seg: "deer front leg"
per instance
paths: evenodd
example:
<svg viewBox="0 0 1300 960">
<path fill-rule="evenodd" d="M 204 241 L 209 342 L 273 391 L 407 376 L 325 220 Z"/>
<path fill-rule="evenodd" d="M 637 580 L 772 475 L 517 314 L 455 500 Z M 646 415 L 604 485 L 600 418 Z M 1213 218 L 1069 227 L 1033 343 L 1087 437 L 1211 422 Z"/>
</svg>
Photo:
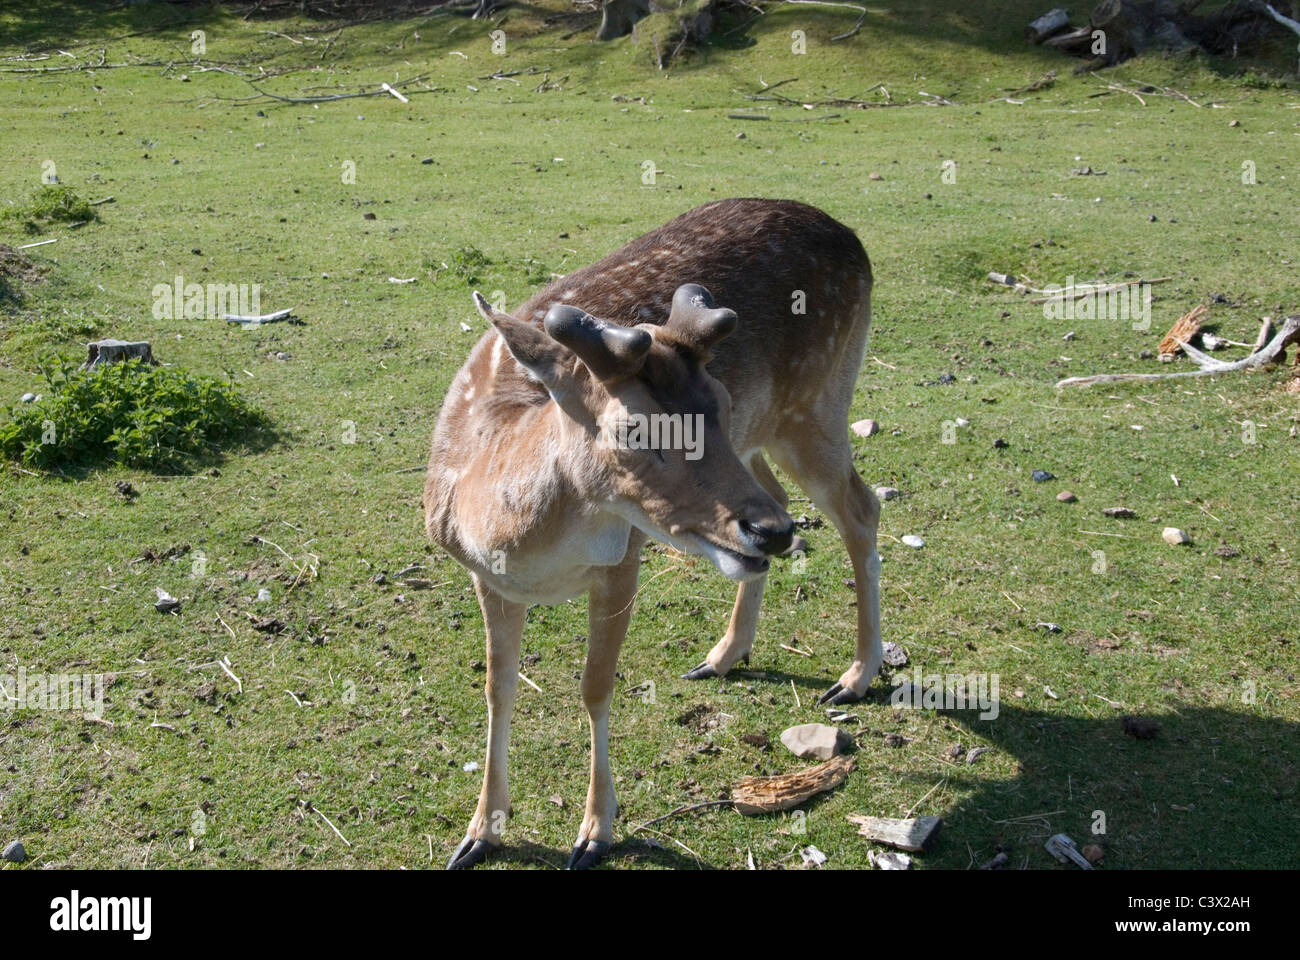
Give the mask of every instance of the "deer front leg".
<svg viewBox="0 0 1300 960">
<path fill-rule="evenodd" d="M 756 632 L 758 618 L 766 580 L 765 576 L 754 580 L 742 582 L 739 586 L 728 629 L 722 639 L 709 651 L 704 662 L 684 674 L 683 678 L 693 680 L 724 676 L 738 661 L 748 663 Z"/>
<path fill-rule="evenodd" d="M 465 836 L 448 862 L 447 869 L 464 869 L 481 862 L 491 850 L 499 846 L 509 808 L 507 773 L 507 756 L 510 726 L 517 691 L 521 641 L 526 605 L 505 600 L 475 576 L 476 591 L 484 619 L 487 640 L 485 694 L 488 707 L 488 739 L 483 783 L 477 808 Z"/>
<path fill-rule="evenodd" d="M 609 763 L 608 724 L 618 656 L 626 633 L 636 595 L 636 586 L 643 537 L 633 534 L 625 557 L 619 566 L 600 573 L 590 589 L 588 655 L 581 683 L 582 698 L 589 715 L 591 738 L 590 780 L 583 821 L 568 863 L 569 869 L 586 869 L 596 864 L 613 844 L 613 824 L 617 811 L 617 800 Z"/>
<path fill-rule="evenodd" d="M 739 586 L 729 625 L 724 637 L 709 651 L 704 662 L 682 675 L 686 679 L 702 679 L 723 676 L 738 662 L 748 663 L 756 633 L 757 625 L 766 579 L 766 575 L 754 580 L 742 582 Z M 761 486 L 785 509 L 788 505 L 788 495 L 768 466 L 761 453 L 757 453 L 749 459 L 747 466 Z"/>
</svg>

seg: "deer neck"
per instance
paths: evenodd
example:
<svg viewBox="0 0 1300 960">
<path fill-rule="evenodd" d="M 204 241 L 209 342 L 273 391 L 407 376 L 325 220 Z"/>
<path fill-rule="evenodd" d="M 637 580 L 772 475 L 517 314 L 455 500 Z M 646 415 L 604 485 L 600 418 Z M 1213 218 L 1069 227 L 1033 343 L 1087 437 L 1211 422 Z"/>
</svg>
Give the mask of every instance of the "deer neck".
<svg viewBox="0 0 1300 960">
<path fill-rule="evenodd" d="M 491 390 L 476 403 L 468 392 L 447 412 L 450 419 L 464 418 L 469 431 L 449 430 L 450 436 L 475 436 L 475 442 L 436 448 L 426 495 L 426 524 L 435 540 L 504 595 L 530 602 L 545 602 L 574 596 L 586 590 L 586 574 L 593 567 L 620 563 L 627 549 L 631 525 L 607 509 L 599 470 L 590 454 L 591 437 L 552 400 L 543 404 L 501 406 Z"/>
</svg>

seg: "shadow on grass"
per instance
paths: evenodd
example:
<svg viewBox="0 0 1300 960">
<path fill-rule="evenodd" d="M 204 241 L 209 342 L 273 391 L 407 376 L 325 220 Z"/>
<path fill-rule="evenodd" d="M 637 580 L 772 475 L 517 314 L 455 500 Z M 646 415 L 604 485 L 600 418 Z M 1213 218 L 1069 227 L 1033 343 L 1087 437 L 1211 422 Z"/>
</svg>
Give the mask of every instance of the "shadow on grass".
<svg viewBox="0 0 1300 960">
<path fill-rule="evenodd" d="M 1300 857 L 1295 841 L 1300 825 L 1297 782 L 1300 777 L 1300 724 L 1251 712 L 1182 704 L 1148 716 L 1161 725 L 1152 739 L 1137 739 L 1125 732 L 1119 717 L 1077 718 L 1002 703 L 996 719 L 980 720 L 978 712 L 945 711 L 946 716 L 1019 761 L 1015 780 L 985 782 L 945 815 L 981 859 L 990 859 L 997 844 L 1008 850 L 1012 866 L 1042 867 L 1055 865 L 1042 847 L 1048 836 L 1065 831 L 1081 846 L 1097 842 L 1104 847 L 1108 866 L 1124 868 L 1264 869 L 1295 868 Z M 982 830 L 987 849 L 977 848 Z M 979 767 L 959 767 L 977 776 Z M 1105 833 L 1093 832 L 1104 821 Z"/>
</svg>

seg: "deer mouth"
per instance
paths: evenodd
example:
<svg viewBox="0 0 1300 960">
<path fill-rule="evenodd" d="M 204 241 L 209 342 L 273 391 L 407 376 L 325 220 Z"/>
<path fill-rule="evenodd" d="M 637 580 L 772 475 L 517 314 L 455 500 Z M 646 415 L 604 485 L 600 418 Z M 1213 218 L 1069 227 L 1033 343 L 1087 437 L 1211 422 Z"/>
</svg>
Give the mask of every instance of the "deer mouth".
<svg viewBox="0 0 1300 960">
<path fill-rule="evenodd" d="M 731 579 L 739 581 L 749 580 L 766 573 L 771 562 L 767 555 L 746 553 L 727 547 L 699 534 L 693 534 L 692 539 L 699 548 L 697 552 L 709 559 L 721 573 Z"/>
</svg>

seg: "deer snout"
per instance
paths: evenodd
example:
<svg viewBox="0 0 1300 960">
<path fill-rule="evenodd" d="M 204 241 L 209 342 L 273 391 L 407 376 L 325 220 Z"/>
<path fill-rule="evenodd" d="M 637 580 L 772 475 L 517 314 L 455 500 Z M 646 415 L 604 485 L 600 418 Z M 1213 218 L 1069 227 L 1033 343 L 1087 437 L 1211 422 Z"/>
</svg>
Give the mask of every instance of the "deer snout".
<svg viewBox="0 0 1300 960">
<path fill-rule="evenodd" d="M 769 556 L 783 553 L 790 547 L 794 533 L 794 521 L 783 511 L 765 516 L 745 517 L 738 520 L 739 540 Z"/>
</svg>

